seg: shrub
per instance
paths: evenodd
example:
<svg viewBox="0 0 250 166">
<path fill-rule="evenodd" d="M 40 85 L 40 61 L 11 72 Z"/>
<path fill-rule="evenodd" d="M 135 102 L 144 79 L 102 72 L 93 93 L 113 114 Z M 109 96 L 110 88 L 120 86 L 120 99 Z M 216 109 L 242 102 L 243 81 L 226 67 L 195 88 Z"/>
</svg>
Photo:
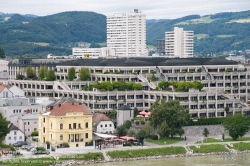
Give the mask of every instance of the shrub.
<svg viewBox="0 0 250 166">
<path fill-rule="evenodd" d="M 145 125 L 145 122 L 143 121 L 141 121 L 141 125 Z"/>
<path fill-rule="evenodd" d="M 43 147 L 36 147 L 36 150 L 39 151 L 45 151 L 47 150 Z"/>
<path fill-rule="evenodd" d="M 129 141 L 128 143 L 124 143 L 123 146 L 132 146 L 132 145 Z"/>
<path fill-rule="evenodd" d="M 151 133 L 150 138 L 154 140 L 158 140 L 158 136 L 156 135 L 152 134 Z"/>
<path fill-rule="evenodd" d="M 139 121 L 134 122 L 137 124 L 135 125 L 139 125 Z"/>
</svg>

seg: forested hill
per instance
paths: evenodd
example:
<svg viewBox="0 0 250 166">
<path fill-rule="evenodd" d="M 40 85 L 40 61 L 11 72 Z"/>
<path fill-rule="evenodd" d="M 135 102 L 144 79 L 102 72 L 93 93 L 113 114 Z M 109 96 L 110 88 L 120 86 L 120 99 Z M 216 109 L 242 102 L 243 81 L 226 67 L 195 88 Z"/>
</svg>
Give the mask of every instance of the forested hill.
<svg viewBox="0 0 250 166">
<path fill-rule="evenodd" d="M 147 24 L 147 43 L 150 44 L 155 45 L 157 39 L 164 39 L 165 35 L 165 31 L 172 31 L 175 26 L 182 27 L 186 30 L 193 30 L 195 35 L 194 46 L 195 52 L 203 52 L 204 54 L 211 53 L 215 53 L 232 50 L 241 50 L 250 49 L 250 11 L 245 11 L 241 12 L 236 12 L 220 13 L 212 15 L 208 15 L 204 16 L 196 15 L 187 16 L 182 18 L 170 20 L 161 20 L 153 23 Z"/>
<path fill-rule="evenodd" d="M 71 54 L 71 48 L 78 46 L 78 42 L 90 42 L 92 47 L 99 47 L 98 43 L 106 42 L 106 16 L 92 12 L 75 12 L 65 12 L 47 16 L 39 17 L 32 15 L 4 14 L 0 12 L 0 47 L 4 48 L 7 56 L 16 56 L 29 54 L 41 57 L 51 53 L 55 55 L 67 55 Z M 147 44 L 155 45 L 157 39 L 164 39 L 165 35 L 164 36 L 165 31 L 171 31 L 175 26 L 182 27 L 186 30 L 193 30 L 195 35 L 194 48 L 196 52 L 211 53 L 215 53 L 232 50 L 241 50 L 250 49 L 250 11 L 245 11 L 239 12 L 218 13 L 218 14 L 202 16 L 198 15 L 191 15 L 176 19 L 147 20 Z"/>
<path fill-rule="evenodd" d="M 7 55 L 14 56 L 18 55 L 31 54 L 44 55 L 51 53 L 58 55 L 67 55 L 71 54 L 71 49 L 76 42 L 106 42 L 106 16 L 92 12 L 64 12 L 56 14 L 42 17 L 32 18 L 16 14 L 11 16 L 8 20 L 4 20 L 0 14 L 0 47 L 3 47 Z"/>
</svg>

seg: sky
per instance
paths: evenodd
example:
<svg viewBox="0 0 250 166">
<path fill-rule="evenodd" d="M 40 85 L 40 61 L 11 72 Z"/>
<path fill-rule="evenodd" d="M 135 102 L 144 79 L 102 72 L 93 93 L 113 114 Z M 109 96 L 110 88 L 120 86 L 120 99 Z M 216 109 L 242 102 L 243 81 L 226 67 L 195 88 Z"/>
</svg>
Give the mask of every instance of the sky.
<svg viewBox="0 0 250 166">
<path fill-rule="evenodd" d="M 130 11 L 134 9 L 139 9 L 142 13 L 146 14 L 146 19 L 169 19 L 178 18 L 189 15 L 196 14 L 202 15 L 213 14 L 223 12 L 232 12 L 250 10 L 250 0 L 121 0 L 57 0 L 0 0 L 0 12 L 7 13 L 32 14 L 40 16 L 44 16 L 58 13 L 68 11 L 91 11 L 109 16 L 115 13 Z"/>
</svg>

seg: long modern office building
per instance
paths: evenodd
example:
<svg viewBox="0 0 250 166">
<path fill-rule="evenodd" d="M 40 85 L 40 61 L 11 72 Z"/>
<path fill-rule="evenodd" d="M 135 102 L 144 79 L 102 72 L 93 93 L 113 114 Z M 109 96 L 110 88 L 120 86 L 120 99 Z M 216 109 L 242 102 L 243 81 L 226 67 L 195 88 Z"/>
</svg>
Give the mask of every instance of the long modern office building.
<svg viewBox="0 0 250 166">
<path fill-rule="evenodd" d="M 140 56 L 147 56 L 146 45 L 146 15 L 142 13 L 137 9 L 133 9 L 135 10 L 123 13 L 116 13 L 111 16 L 107 16 L 107 47 L 115 50 L 115 56 L 119 57 Z"/>
<path fill-rule="evenodd" d="M 24 90 L 27 96 L 48 96 L 56 98 L 69 97 L 73 98 L 85 103 L 93 111 L 109 112 L 125 104 L 132 108 L 136 107 L 140 110 L 148 110 L 152 104 L 157 99 L 178 100 L 184 108 L 189 108 L 190 114 L 194 117 L 222 117 L 226 116 L 225 107 L 230 107 L 230 113 L 242 112 L 246 115 L 250 115 L 250 108 L 247 104 L 250 98 L 250 72 L 243 66 L 238 64 L 237 62 L 219 59 L 203 58 L 156 58 L 150 57 L 146 58 L 128 58 L 106 59 L 101 58 L 97 59 L 78 59 L 62 61 L 57 63 L 50 62 L 50 68 L 56 68 L 57 81 L 51 81 L 17 80 L 7 80 L 6 82 L 17 86 Z M 98 89 L 89 89 L 88 87 L 97 81 L 101 82 L 106 81 L 112 82 L 116 81 L 133 82 L 139 83 L 144 87 L 140 90 L 125 90 L 121 91 L 117 89 L 110 91 L 105 91 Z M 183 91 L 179 91 L 172 87 L 165 89 L 159 89 L 158 84 L 164 80 L 168 82 L 177 81 L 199 81 L 204 85 L 202 90 L 191 89 Z M 29 65 L 38 71 L 42 61 L 34 60 L 25 61 L 21 59 L 18 61 L 10 62 L 8 71 L 11 76 L 17 74 L 22 68 L 23 72 Z M 89 81 L 81 81 L 77 79 L 73 81 L 67 81 L 68 72 L 71 67 L 75 68 L 77 73 L 83 67 L 88 68 L 91 75 Z M 157 80 L 149 81 L 153 77 L 153 73 Z"/>
<path fill-rule="evenodd" d="M 165 32 L 165 52 L 166 56 L 173 58 L 188 58 L 193 57 L 193 38 L 194 34 L 193 31 L 184 31 L 183 28 L 176 27 L 175 26 L 173 31 L 171 31 Z"/>
</svg>

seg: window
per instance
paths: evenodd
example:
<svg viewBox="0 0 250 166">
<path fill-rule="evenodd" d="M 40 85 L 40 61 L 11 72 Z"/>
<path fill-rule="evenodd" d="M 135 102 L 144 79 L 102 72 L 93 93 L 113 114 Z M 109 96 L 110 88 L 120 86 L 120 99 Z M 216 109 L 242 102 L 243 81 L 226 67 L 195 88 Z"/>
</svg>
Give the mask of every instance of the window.
<svg viewBox="0 0 250 166">
<path fill-rule="evenodd" d="M 45 133 L 45 127 L 43 127 L 43 133 Z"/>
<path fill-rule="evenodd" d="M 16 137 L 14 137 L 14 140 L 16 140 Z"/>
<path fill-rule="evenodd" d="M 60 140 L 63 140 L 63 134 L 60 134 Z"/>
<path fill-rule="evenodd" d="M 35 126 L 37 123 L 38 122 L 34 122 Z"/>
<path fill-rule="evenodd" d="M 52 133 L 51 135 L 51 141 L 52 139 Z"/>
<path fill-rule="evenodd" d="M 24 122 L 24 125 L 26 125 L 26 122 Z"/>
<path fill-rule="evenodd" d="M 45 123 L 45 118 L 43 118 L 43 122 Z"/>
<path fill-rule="evenodd" d="M 30 125 L 30 122 L 28 122 L 28 125 Z"/>
<path fill-rule="evenodd" d="M 85 128 L 88 128 L 88 122 L 85 123 Z"/>
<path fill-rule="evenodd" d="M 30 129 L 27 130 L 30 131 Z"/>
<path fill-rule="evenodd" d="M 21 109 L 20 108 L 19 113 L 21 113 Z"/>
<path fill-rule="evenodd" d="M 103 127 L 103 125 L 100 125 L 100 127 Z"/>
<path fill-rule="evenodd" d="M 61 122 L 60 127 L 60 129 L 63 129 L 63 124 Z"/>
<path fill-rule="evenodd" d="M 19 140 L 22 140 L 22 136 L 21 137 L 20 135 Z"/>
<path fill-rule="evenodd" d="M 11 140 L 11 137 L 8 137 L 9 140 Z"/>
<path fill-rule="evenodd" d="M 88 136 L 88 133 L 85 133 L 85 137 L 87 140 Z"/>
<path fill-rule="evenodd" d="M 107 124 L 105 124 L 105 127 L 107 127 Z"/>
<path fill-rule="evenodd" d="M 14 131 L 14 135 L 16 135 L 16 131 Z"/>
<path fill-rule="evenodd" d="M 38 128 L 34 128 L 34 131 L 38 130 L 36 129 Z"/>
<path fill-rule="evenodd" d="M 13 110 L 13 113 L 15 113 L 15 110 Z"/>
<path fill-rule="evenodd" d="M 52 128 L 52 122 L 51 124 L 51 130 Z"/>
<path fill-rule="evenodd" d="M 112 127 L 112 124 L 110 124 L 109 127 Z"/>
</svg>

